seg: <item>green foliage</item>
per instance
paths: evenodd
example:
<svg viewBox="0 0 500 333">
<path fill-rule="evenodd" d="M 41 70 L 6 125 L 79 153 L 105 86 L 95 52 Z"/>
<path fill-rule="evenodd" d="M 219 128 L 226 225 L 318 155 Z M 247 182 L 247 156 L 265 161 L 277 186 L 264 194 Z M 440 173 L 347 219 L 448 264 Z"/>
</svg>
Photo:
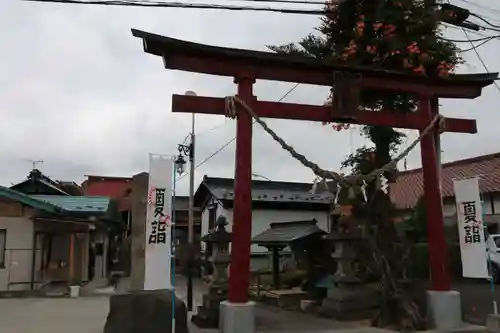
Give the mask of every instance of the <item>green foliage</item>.
<svg viewBox="0 0 500 333">
<path fill-rule="evenodd" d="M 304 270 L 296 269 L 296 270 L 288 272 L 283 274 L 282 281 L 284 286 L 288 288 L 292 288 L 300 286 L 303 284 L 307 277 L 307 272 Z"/>
<path fill-rule="evenodd" d="M 373 170 L 373 163 L 368 157 L 371 153 L 375 153 L 375 147 L 368 147 L 364 146 L 360 148 L 357 148 L 355 153 L 350 154 L 341 164 L 343 168 L 347 167 L 351 167 L 351 172 L 354 174 L 367 174 Z"/>
<path fill-rule="evenodd" d="M 427 214 L 425 202 L 425 199 L 422 195 L 417 202 L 415 208 L 410 217 L 406 222 L 407 228 L 407 233 L 410 233 L 412 239 L 418 242 L 425 242 L 427 239 L 427 224 L 428 226 L 427 218 Z"/>
<path fill-rule="evenodd" d="M 405 233 L 412 239 L 417 242 L 427 242 L 428 234 L 428 226 L 427 213 L 425 199 L 422 195 L 418 200 L 414 210 L 411 215 L 404 223 Z M 458 242 L 458 230 L 456 225 L 444 226 L 445 236 L 448 243 L 453 243 Z"/>
<path fill-rule="evenodd" d="M 417 243 L 413 245 L 411 252 L 408 270 L 408 274 L 410 278 L 429 279 L 430 275 L 429 256 L 427 243 Z M 448 243 L 447 246 L 448 261 L 451 272 L 453 276 L 458 278 L 462 276 L 462 272 L 460 251 L 460 247 L 459 243 Z"/>
</svg>

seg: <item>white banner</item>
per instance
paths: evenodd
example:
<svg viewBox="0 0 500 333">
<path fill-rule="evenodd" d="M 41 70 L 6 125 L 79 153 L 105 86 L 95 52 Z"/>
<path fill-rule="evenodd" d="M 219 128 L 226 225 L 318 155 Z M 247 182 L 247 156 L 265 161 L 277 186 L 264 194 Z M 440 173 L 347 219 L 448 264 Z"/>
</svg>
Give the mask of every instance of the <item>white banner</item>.
<svg viewBox="0 0 500 333">
<path fill-rule="evenodd" d="M 147 204 L 145 251 L 145 267 L 144 290 L 171 289 L 171 263 L 172 257 L 171 230 L 172 222 L 171 218 L 172 206 L 173 167 L 174 163 L 173 159 L 150 154 L 150 161 L 149 180 Z"/>
<path fill-rule="evenodd" d="M 474 178 L 459 180 L 454 180 L 454 188 L 456 200 L 457 214 L 457 223 L 459 230 L 463 277 L 471 278 L 488 278 L 489 276 L 487 265 L 487 255 L 483 220 L 482 203 L 480 198 L 479 185 L 479 178 Z"/>
</svg>

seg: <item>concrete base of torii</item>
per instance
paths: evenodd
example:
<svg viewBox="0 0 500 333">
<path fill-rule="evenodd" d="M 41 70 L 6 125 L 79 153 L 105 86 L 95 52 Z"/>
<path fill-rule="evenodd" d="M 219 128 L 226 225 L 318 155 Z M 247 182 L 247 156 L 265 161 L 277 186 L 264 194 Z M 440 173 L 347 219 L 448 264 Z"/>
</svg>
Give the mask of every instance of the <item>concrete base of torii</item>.
<svg viewBox="0 0 500 333">
<path fill-rule="evenodd" d="M 460 293 L 457 291 L 427 291 L 427 295 L 428 315 L 431 322 L 438 332 L 449 332 L 458 329 L 462 327 L 461 302 Z"/>
<path fill-rule="evenodd" d="M 231 303 L 227 301 L 222 301 L 220 305 L 219 332 L 222 333 L 255 333 L 255 302 L 250 301 L 245 303 Z"/>
</svg>

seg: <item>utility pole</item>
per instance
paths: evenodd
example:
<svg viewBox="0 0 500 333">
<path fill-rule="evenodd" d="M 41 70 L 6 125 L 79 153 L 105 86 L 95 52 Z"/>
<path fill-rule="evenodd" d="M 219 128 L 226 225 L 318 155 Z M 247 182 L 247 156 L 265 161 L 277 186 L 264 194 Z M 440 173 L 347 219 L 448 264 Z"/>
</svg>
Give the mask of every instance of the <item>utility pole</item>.
<svg viewBox="0 0 500 333">
<path fill-rule="evenodd" d="M 194 244 L 194 176 L 195 167 L 194 162 L 195 148 L 195 116 L 193 112 L 192 116 L 192 120 L 189 145 L 179 144 L 178 147 L 179 154 L 175 162 L 177 172 L 181 175 L 184 171 L 184 166 L 186 163 L 183 156 L 188 156 L 190 165 L 189 178 L 189 193 L 188 216 L 188 235 L 187 258 L 187 307 L 188 311 L 192 311 L 193 307 L 193 288 Z"/>
<path fill-rule="evenodd" d="M 189 156 L 190 168 L 189 191 L 188 224 L 188 248 L 187 287 L 187 307 L 188 311 L 192 311 L 193 307 L 193 277 L 194 255 L 194 178 L 195 164 L 194 160 L 195 152 L 195 115 L 193 112 L 192 116 L 190 148 Z"/>
<path fill-rule="evenodd" d="M 189 193 L 188 216 L 188 241 L 187 256 L 188 254 L 187 263 L 187 311 L 193 311 L 193 289 L 194 257 L 194 187 L 195 157 L 195 114 L 192 112 L 190 139 L 190 144 L 186 146 L 182 144 L 178 145 L 179 155 L 176 164 L 180 165 L 182 171 L 182 166 L 185 162 L 183 161 L 182 156 L 188 154 L 190 166 L 189 177 Z M 191 96 L 196 96 L 196 93 L 192 91 L 187 91 L 184 95 Z"/>
</svg>

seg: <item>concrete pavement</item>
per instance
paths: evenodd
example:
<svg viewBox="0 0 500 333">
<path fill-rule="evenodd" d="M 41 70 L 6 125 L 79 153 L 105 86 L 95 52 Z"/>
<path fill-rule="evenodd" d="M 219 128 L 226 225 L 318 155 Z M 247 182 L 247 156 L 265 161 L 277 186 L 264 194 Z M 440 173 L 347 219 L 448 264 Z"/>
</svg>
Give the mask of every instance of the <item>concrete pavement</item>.
<svg viewBox="0 0 500 333">
<path fill-rule="evenodd" d="M 109 300 L 107 295 L 97 295 L 73 299 L 65 298 L 44 298 L 0 299 L 0 333 L 102 333 L 109 307 Z M 324 333 L 339 329 L 347 333 L 351 328 L 355 328 L 362 324 L 343 323 L 294 312 L 288 311 L 265 305 L 259 305 L 256 310 L 256 327 L 259 332 L 274 333 L 294 332 L 309 333 Z M 185 280 L 181 277 L 176 280 L 176 293 L 180 298 L 185 299 Z M 202 283 L 197 282 L 194 289 L 195 303 L 200 304 L 202 292 L 204 288 Z M 196 333 L 210 333 L 219 332 L 216 330 L 201 330 L 192 326 L 189 332 Z M 358 333 L 380 333 L 385 332 L 376 329 L 362 328 Z"/>
<path fill-rule="evenodd" d="M 107 314 L 109 301 L 107 296 L 100 296 L 82 297 L 75 299 L 62 298 L 0 299 L 0 333 L 102 333 Z M 358 327 L 362 324 L 344 323 L 285 310 L 265 305 L 259 305 L 256 310 L 257 319 L 256 324 L 258 332 L 275 333 L 299 333 L 325 333 L 337 330 L 347 333 L 380 333 L 388 331 L 365 327 Z M 472 316 L 478 324 L 484 324 L 484 319 L 491 310 L 491 290 L 488 284 L 482 283 L 465 283 L 457 287 L 462 293 L 465 318 Z M 181 276 L 176 283 L 176 294 L 181 298 L 185 299 L 185 281 Z M 200 303 L 203 290 L 203 284 L 198 282 L 195 286 L 195 303 Z M 191 333 L 213 333 L 217 330 L 202 330 L 192 327 Z M 500 302 L 500 295 L 494 297 Z"/>
</svg>

